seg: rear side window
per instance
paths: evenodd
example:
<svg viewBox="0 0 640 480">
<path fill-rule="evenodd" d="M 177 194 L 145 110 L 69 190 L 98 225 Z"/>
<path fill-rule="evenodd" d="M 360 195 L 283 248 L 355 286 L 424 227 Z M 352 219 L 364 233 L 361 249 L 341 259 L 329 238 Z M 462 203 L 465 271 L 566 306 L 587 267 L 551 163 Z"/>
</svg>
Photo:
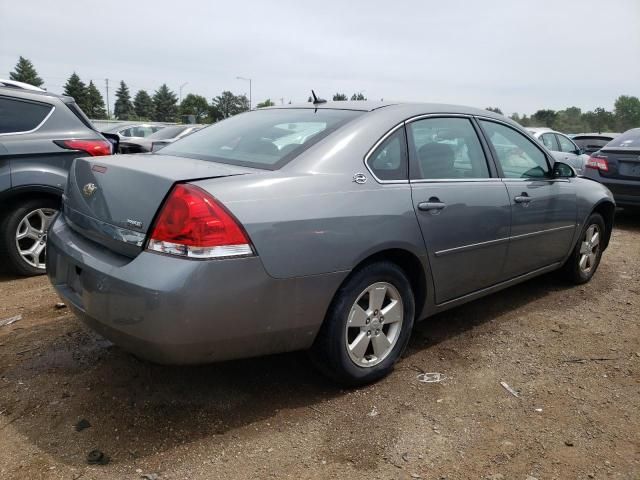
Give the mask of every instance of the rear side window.
<svg viewBox="0 0 640 480">
<path fill-rule="evenodd" d="M 162 149 L 162 154 L 179 156 L 235 165 L 272 170 L 280 168 L 315 143 L 363 113 L 362 111 L 304 108 L 306 109 L 272 109 L 255 111 L 237 115 L 186 136 L 179 141 Z"/>
<path fill-rule="evenodd" d="M 556 135 L 560 146 L 560 151 L 564 152 L 569 153 L 575 152 L 577 149 L 576 147 L 569 139 L 562 135 Z"/>
<path fill-rule="evenodd" d="M 429 118 L 409 123 L 407 131 L 410 151 L 411 179 L 440 179 L 489 178 L 490 176 L 485 156 L 476 132 L 470 120 L 466 118 Z"/>
<path fill-rule="evenodd" d="M 640 147 L 640 128 L 636 128 L 628 131 L 617 137 L 605 146 L 608 147 L 613 147 L 617 148 L 632 147 L 636 148 Z"/>
<path fill-rule="evenodd" d="M 0 134 L 29 132 L 39 126 L 53 108 L 53 106 L 36 103 L 2 97 L 0 97 Z"/>
<path fill-rule="evenodd" d="M 504 178 L 543 178 L 549 174 L 550 169 L 545 155 L 529 138 L 517 131 L 505 125 L 485 120 L 480 120 L 487 138 L 492 145 L 496 153 L 497 159 L 502 169 Z"/>
<path fill-rule="evenodd" d="M 554 151 L 558 151 L 558 146 L 556 142 L 555 135 L 550 133 L 546 133 L 540 136 L 543 144 L 550 150 Z"/>
<path fill-rule="evenodd" d="M 92 130 L 96 130 L 92 123 L 76 103 L 67 103 L 68 108 L 72 111 L 77 118 L 86 126 Z"/>
<path fill-rule="evenodd" d="M 408 167 L 406 145 L 405 134 L 403 128 L 398 128 L 395 132 L 388 136 L 374 151 L 367 159 L 367 164 L 377 178 L 384 181 L 395 180 L 407 180 L 408 176 Z"/>
</svg>

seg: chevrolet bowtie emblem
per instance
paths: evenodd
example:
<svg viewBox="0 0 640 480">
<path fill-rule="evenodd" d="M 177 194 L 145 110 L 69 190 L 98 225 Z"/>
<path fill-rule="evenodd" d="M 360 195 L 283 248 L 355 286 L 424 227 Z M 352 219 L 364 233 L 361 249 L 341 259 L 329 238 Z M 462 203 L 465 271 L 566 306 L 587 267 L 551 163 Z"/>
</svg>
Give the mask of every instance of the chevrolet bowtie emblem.
<svg viewBox="0 0 640 480">
<path fill-rule="evenodd" d="M 83 190 L 82 188 L 83 194 L 87 197 L 89 197 L 93 195 L 98 188 L 94 183 L 89 183 L 85 185 L 84 184 Z"/>
</svg>

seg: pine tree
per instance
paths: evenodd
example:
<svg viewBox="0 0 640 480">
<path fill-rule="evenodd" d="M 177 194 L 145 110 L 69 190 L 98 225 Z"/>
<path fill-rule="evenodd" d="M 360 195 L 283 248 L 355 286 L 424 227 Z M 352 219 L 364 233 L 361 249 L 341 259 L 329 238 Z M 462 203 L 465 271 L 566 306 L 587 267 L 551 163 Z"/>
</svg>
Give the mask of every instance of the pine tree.
<svg viewBox="0 0 640 480">
<path fill-rule="evenodd" d="M 15 67 L 15 71 L 10 72 L 10 79 L 16 81 L 27 83 L 40 88 L 44 83 L 42 79 L 38 75 L 31 61 L 21 56 L 20 57 Z"/>
<path fill-rule="evenodd" d="M 85 84 L 81 80 L 79 76 L 74 72 L 69 78 L 66 83 L 64 87 L 64 95 L 66 95 L 74 98 L 75 101 L 82 110 L 86 112 L 87 106 L 87 88 Z"/>
<path fill-rule="evenodd" d="M 154 109 L 155 110 L 154 119 L 156 121 L 170 122 L 175 121 L 178 109 L 177 104 L 177 97 L 174 92 L 171 91 L 165 83 L 154 93 L 153 99 Z"/>
<path fill-rule="evenodd" d="M 128 88 L 124 81 L 121 81 L 118 89 L 115 94 L 116 98 L 114 109 L 114 114 L 117 119 L 122 120 L 128 120 L 130 116 L 134 115 L 134 109 L 133 105 L 131 101 L 130 93 Z"/>
<path fill-rule="evenodd" d="M 154 106 L 153 101 L 149 94 L 144 90 L 139 90 L 136 95 L 133 102 L 135 114 L 139 119 L 143 119 L 148 120 L 152 119 L 154 115 Z"/>
<path fill-rule="evenodd" d="M 85 113 L 89 118 L 94 119 L 106 119 L 107 117 L 103 98 L 101 94 L 92 81 L 91 80 L 87 88 L 86 103 L 86 109 L 83 109 Z"/>
</svg>

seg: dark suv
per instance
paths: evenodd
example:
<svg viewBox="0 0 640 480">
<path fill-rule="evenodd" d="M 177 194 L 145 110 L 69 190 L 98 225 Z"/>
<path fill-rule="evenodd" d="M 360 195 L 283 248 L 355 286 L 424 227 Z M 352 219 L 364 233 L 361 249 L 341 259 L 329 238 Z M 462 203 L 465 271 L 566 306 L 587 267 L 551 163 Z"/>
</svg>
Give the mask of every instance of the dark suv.
<svg viewBox="0 0 640 480">
<path fill-rule="evenodd" d="M 45 273 L 45 252 L 47 229 L 58 209 L 64 188 L 69 167 L 76 157 L 89 155 L 94 156 L 112 154 L 112 143 L 99 133 L 71 97 L 56 95 L 26 84 L 0 79 L 0 265 L 6 265 L 14 272 L 21 275 L 34 275 Z"/>
</svg>

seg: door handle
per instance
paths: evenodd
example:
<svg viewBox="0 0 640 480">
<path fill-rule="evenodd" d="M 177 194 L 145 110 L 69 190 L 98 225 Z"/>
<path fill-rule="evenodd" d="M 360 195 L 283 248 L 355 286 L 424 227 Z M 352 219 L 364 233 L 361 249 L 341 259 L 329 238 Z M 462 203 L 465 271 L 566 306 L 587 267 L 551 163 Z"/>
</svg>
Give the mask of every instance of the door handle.
<svg viewBox="0 0 640 480">
<path fill-rule="evenodd" d="M 529 195 L 525 192 L 524 192 L 520 195 L 515 197 L 514 200 L 517 203 L 522 203 L 526 205 L 527 204 L 532 201 L 532 198 L 528 196 Z"/>
<path fill-rule="evenodd" d="M 431 197 L 428 201 L 419 203 L 417 208 L 422 211 L 429 211 L 433 214 L 437 214 L 445 208 L 446 208 L 446 204 L 442 202 L 436 197 Z"/>
</svg>

